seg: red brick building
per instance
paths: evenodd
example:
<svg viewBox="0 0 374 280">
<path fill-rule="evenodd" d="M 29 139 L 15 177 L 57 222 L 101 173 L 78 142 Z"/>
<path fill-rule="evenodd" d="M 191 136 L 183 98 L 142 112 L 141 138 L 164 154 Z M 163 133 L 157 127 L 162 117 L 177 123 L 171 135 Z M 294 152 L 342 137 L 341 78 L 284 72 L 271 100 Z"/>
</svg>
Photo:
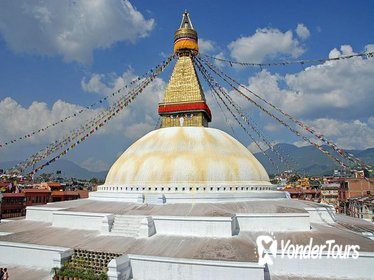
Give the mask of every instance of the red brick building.
<svg viewBox="0 0 374 280">
<path fill-rule="evenodd" d="M 345 180 L 341 182 L 340 189 L 341 194 L 340 197 L 343 198 L 347 199 L 355 197 L 364 196 L 371 193 L 372 195 L 374 192 L 374 179 L 372 178 L 346 178 Z"/>
<path fill-rule="evenodd" d="M 26 202 L 24 193 L 2 193 L 3 197 L 2 198 L 0 218 L 3 219 L 13 218 L 17 217 L 24 216 L 26 212 Z"/>
<path fill-rule="evenodd" d="M 26 206 L 39 205 L 45 204 L 49 202 L 50 202 L 51 198 L 51 191 L 50 191 L 46 189 L 24 189 L 23 192 L 25 196 L 26 200 Z"/>
<path fill-rule="evenodd" d="M 40 205 L 45 204 L 51 202 L 55 202 L 69 200 L 73 200 L 88 197 L 88 190 L 68 191 L 51 191 L 47 189 L 25 189 L 18 193 L 2 193 L 3 196 L 1 206 L 0 218 L 4 219 L 25 216 L 27 206 Z"/>
<path fill-rule="evenodd" d="M 52 202 L 56 202 L 60 201 L 71 200 L 79 199 L 80 197 L 78 192 L 76 191 L 53 191 L 51 194 L 51 198 Z"/>
<path fill-rule="evenodd" d="M 349 214 L 349 201 L 353 198 L 369 196 L 374 194 L 374 178 L 345 178 L 340 184 L 338 196 L 339 204 L 341 212 Z"/>
</svg>

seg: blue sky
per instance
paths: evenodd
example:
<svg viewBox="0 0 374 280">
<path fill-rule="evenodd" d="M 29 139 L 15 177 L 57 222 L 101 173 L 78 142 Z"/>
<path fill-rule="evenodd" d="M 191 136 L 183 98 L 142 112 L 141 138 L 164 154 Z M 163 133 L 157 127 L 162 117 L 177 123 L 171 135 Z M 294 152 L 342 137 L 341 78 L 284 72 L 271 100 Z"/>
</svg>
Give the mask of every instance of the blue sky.
<svg viewBox="0 0 374 280">
<path fill-rule="evenodd" d="M 374 1 L 149 1 L 85 1 L 81 0 L 61 1 L 0 1 L 0 143 L 4 142 L 33 131 L 76 111 L 81 106 L 89 105 L 114 90 L 121 84 L 153 67 L 172 51 L 173 33 L 179 25 L 184 8 L 189 10 L 194 27 L 199 35 L 201 52 L 207 54 L 233 60 L 252 62 L 265 62 L 299 59 L 323 58 L 374 50 L 374 42 L 371 29 L 374 23 Z M 348 61 L 309 65 L 305 71 L 299 66 L 281 67 L 264 70 L 257 69 L 221 67 L 225 71 L 278 106 L 291 113 L 323 133 L 344 148 L 366 148 L 374 146 L 374 96 L 374 59 L 365 60 L 359 59 Z M 117 157 L 134 141 L 154 128 L 157 121 L 157 103 L 167 83 L 171 72 L 171 67 L 126 111 L 110 123 L 106 129 L 79 146 L 66 157 L 91 170 L 102 170 L 108 168 Z M 22 159 L 60 137 L 79 124 L 79 118 L 43 134 L 0 150 L 0 161 Z M 255 121 L 273 141 L 303 144 L 298 139 L 250 106 L 244 105 L 244 109 L 251 114 Z M 213 118 L 212 126 L 231 132 L 217 106 L 212 102 Z M 236 136 L 244 145 L 254 148 L 250 141 L 232 121 Z M 208 100 L 211 98 L 205 85 Z"/>
</svg>

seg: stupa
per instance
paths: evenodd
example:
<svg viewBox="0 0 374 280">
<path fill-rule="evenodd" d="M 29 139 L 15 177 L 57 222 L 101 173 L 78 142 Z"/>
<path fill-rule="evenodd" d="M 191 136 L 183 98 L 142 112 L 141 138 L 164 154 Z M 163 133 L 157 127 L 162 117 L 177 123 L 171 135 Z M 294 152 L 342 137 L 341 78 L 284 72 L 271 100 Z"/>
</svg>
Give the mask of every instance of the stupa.
<svg viewBox="0 0 374 280">
<path fill-rule="evenodd" d="M 264 168 L 244 146 L 225 132 L 207 127 L 212 117 L 191 58 L 198 53 L 198 38 L 186 11 L 180 27 L 175 33 L 174 50 L 179 57 L 162 101 L 159 105 L 158 111 L 162 119 L 161 128 L 149 133 L 137 141 L 124 152 L 112 166 L 103 185 L 87 199 L 50 203 L 46 205 L 27 207 L 26 219 L 2 221 L 0 225 L 0 267 L 7 267 L 12 279 L 51 279 L 50 269 L 60 267 L 67 262 L 68 268 L 89 270 L 106 274 L 108 279 L 134 279 L 151 280 L 160 279 L 193 280 L 258 279 L 264 280 L 309 279 L 373 279 L 374 242 L 367 233 L 374 232 L 373 224 L 361 220 L 335 214 L 333 206 L 289 199 L 287 193 L 274 190 Z"/>
<path fill-rule="evenodd" d="M 208 124 L 213 117 L 208 105 L 191 57 L 198 54 L 198 36 L 192 25 L 189 14 L 184 12 L 180 26 L 174 36 L 174 52 L 179 56 L 167 87 L 162 101 L 157 109 L 161 117 L 161 128 L 149 133 L 137 141 L 122 154 L 110 169 L 104 185 L 98 187 L 98 191 L 91 194 L 91 198 L 96 199 L 128 201 L 143 203 L 163 203 L 212 202 L 268 198 L 285 198 L 285 193 L 275 191 L 263 166 L 242 144 L 226 133 L 218 129 L 208 128 Z"/>
</svg>

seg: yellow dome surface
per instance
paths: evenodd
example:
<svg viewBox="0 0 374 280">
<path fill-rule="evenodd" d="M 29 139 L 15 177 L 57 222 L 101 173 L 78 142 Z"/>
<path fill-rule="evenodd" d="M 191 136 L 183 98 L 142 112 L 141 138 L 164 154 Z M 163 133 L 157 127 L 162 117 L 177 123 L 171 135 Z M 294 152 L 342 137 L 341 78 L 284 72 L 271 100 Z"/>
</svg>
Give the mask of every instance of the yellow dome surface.
<svg viewBox="0 0 374 280">
<path fill-rule="evenodd" d="M 228 134 L 217 129 L 201 127 L 170 127 L 156 130 L 147 134 L 132 145 L 118 158 L 109 171 L 104 185 L 117 186 L 197 186 L 201 185 L 208 186 L 243 186 L 254 185 L 258 186 L 271 185 L 267 173 L 264 168 L 248 149 Z"/>
</svg>

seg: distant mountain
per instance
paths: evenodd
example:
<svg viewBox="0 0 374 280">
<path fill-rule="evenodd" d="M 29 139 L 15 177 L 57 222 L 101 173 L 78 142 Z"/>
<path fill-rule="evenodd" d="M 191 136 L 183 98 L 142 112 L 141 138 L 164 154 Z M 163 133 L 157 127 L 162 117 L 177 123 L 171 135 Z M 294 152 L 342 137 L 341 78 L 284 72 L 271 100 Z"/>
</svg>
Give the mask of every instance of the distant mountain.
<svg viewBox="0 0 374 280">
<path fill-rule="evenodd" d="M 310 146 L 298 147 L 291 144 L 277 144 L 275 147 L 291 166 L 293 170 L 295 170 L 303 174 L 310 175 L 331 175 L 334 169 L 339 169 L 339 166 L 333 161 L 314 147 Z M 62 170 L 62 176 L 66 178 L 91 179 L 91 178 L 106 179 L 107 171 L 96 172 L 88 170 L 71 161 L 61 159 L 42 170 L 41 173 L 54 173 L 58 170 Z M 365 150 L 345 150 L 348 152 L 363 160 L 365 163 L 373 165 L 374 163 L 374 148 L 370 148 Z M 254 153 L 255 157 L 261 162 L 269 174 L 275 174 L 276 171 L 267 158 L 261 153 Z M 269 152 L 269 154 L 281 171 L 287 170 L 288 168 L 284 162 L 281 162 L 273 152 Z M 17 161 L 8 161 L 6 162 L 0 162 L 0 169 L 7 169 L 12 167 L 18 163 Z M 322 146 L 331 153 L 336 154 L 329 146 Z"/>
<path fill-rule="evenodd" d="M 337 163 L 312 146 L 297 147 L 297 146 L 290 144 L 277 144 L 275 147 L 291 166 L 293 170 L 310 175 L 325 175 L 332 174 L 333 170 L 341 168 L 337 164 Z M 368 164 L 374 164 L 374 148 L 370 148 L 365 150 L 345 150 L 348 152 L 359 158 Z M 255 153 L 256 158 L 261 162 L 269 174 L 274 174 L 276 171 L 266 156 L 261 153 Z M 287 165 L 278 158 L 275 153 L 270 151 L 269 153 L 270 156 L 281 171 L 288 170 Z M 337 154 L 333 149 L 328 146 L 323 146 L 324 149 L 337 156 Z"/>
<path fill-rule="evenodd" d="M 103 171 L 97 172 L 88 170 L 71 161 L 61 159 L 43 169 L 40 173 L 56 173 L 59 169 L 62 173 L 62 177 L 69 178 L 87 179 L 96 178 L 101 179 L 105 179 L 106 175 L 107 175 L 107 171 Z M 16 165 L 19 161 L 8 161 L 6 162 L 0 162 L 0 168 L 5 170 L 10 168 Z"/>
</svg>

